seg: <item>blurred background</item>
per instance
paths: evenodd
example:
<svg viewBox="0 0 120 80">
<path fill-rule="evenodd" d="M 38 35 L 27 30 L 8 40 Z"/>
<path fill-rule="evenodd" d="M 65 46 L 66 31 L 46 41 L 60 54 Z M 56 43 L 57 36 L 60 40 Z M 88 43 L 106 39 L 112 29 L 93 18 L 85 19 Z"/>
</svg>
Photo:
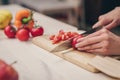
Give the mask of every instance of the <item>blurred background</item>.
<svg viewBox="0 0 120 80">
<path fill-rule="evenodd" d="M 102 14 L 106 13 L 115 8 L 115 7 L 120 5 L 120 0 L 0 0 L 0 4 L 2 5 L 13 4 L 18 4 L 24 7 L 26 7 L 30 9 L 34 10 L 38 12 L 46 15 L 61 21 L 69 24 L 72 25 L 76 26 L 79 29 L 83 29 L 85 30 L 91 28 L 94 23 L 97 22 L 99 16 Z"/>
</svg>

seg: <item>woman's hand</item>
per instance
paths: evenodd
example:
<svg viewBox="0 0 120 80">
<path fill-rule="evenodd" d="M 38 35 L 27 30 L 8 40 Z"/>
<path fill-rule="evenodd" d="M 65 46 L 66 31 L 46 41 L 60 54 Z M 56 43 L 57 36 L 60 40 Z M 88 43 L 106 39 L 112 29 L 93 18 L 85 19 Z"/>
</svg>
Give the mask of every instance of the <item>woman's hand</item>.
<svg viewBox="0 0 120 80">
<path fill-rule="evenodd" d="M 102 15 L 98 18 L 98 22 L 97 23 L 93 25 L 93 28 L 100 26 L 104 26 L 105 28 L 110 29 L 120 25 L 120 7 L 116 7 L 115 9 L 103 15 Z"/>
<path fill-rule="evenodd" d="M 86 51 L 87 52 L 100 54 L 105 55 L 120 55 L 120 37 L 118 36 L 117 36 L 108 30 L 104 28 L 96 32 L 85 37 L 81 38 L 77 40 L 78 43 L 76 45 L 77 49 L 82 51 Z"/>
</svg>

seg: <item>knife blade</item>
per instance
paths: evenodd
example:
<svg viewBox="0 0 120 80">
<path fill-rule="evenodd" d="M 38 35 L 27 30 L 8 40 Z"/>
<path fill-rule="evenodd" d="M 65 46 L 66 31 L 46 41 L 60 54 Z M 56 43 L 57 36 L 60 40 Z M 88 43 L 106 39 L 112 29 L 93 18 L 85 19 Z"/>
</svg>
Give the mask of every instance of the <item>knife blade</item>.
<svg viewBox="0 0 120 80">
<path fill-rule="evenodd" d="M 51 50 L 50 52 L 58 52 L 68 49 L 72 47 L 71 43 L 73 39 L 74 38 L 76 37 L 73 37 L 69 39 L 64 41 L 56 46 L 56 47 Z M 103 27 L 97 27 L 92 29 L 91 29 L 81 34 L 81 35 L 86 36 L 89 34 L 93 33 L 101 29 Z"/>
</svg>

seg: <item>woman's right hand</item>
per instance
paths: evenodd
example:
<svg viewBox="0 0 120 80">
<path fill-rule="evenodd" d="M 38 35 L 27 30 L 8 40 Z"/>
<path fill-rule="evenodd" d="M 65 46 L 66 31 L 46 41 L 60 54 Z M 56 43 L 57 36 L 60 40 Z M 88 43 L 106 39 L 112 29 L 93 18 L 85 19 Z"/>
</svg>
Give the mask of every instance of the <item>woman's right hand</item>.
<svg viewBox="0 0 120 80">
<path fill-rule="evenodd" d="M 107 29 L 111 29 L 115 27 L 120 25 L 120 7 L 116 7 L 116 8 L 109 12 L 103 15 L 102 15 L 98 18 L 98 22 L 97 23 L 93 25 L 93 28 L 100 26 L 102 26 L 106 28 Z"/>
</svg>

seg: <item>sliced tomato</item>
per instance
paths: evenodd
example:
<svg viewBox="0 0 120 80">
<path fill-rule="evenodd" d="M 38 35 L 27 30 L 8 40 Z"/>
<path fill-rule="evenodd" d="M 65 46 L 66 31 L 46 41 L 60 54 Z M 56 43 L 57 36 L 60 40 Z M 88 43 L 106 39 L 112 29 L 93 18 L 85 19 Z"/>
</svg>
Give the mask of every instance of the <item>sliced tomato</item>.
<svg viewBox="0 0 120 80">
<path fill-rule="evenodd" d="M 51 40 L 53 40 L 55 36 L 56 35 L 52 35 L 48 38 Z"/>
<path fill-rule="evenodd" d="M 63 41 L 69 39 L 69 36 L 65 35 L 64 34 L 64 38 Z"/>
<path fill-rule="evenodd" d="M 67 32 L 67 36 L 72 37 L 72 32 Z"/>
<path fill-rule="evenodd" d="M 76 32 L 72 32 L 71 36 L 74 37 L 72 36 L 76 36 L 80 35 Z"/>
<path fill-rule="evenodd" d="M 57 37 L 58 38 L 61 40 L 62 40 L 62 34 L 58 34 Z"/>
<path fill-rule="evenodd" d="M 59 42 L 60 42 L 60 37 L 59 39 L 56 35 L 52 41 L 53 44 L 55 44 Z"/>
<path fill-rule="evenodd" d="M 59 30 L 59 34 L 64 34 L 65 33 L 64 30 Z"/>
<path fill-rule="evenodd" d="M 52 35 L 48 38 L 53 41 L 51 42 L 54 44 L 61 42 L 59 41 L 64 41 L 70 39 L 72 37 L 80 35 L 76 32 L 70 32 L 72 31 L 67 32 L 64 32 L 64 30 L 59 30 L 58 34 L 54 35 Z"/>
</svg>

